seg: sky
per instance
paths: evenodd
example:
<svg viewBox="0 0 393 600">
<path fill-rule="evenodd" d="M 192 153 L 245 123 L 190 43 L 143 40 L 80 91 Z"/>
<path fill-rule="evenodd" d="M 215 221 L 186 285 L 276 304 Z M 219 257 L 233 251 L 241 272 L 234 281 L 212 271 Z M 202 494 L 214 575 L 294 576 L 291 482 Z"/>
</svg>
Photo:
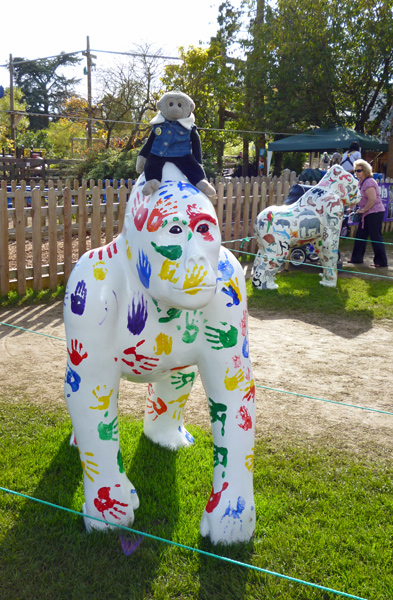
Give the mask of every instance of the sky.
<svg viewBox="0 0 393 600">
<path fill-rule="evenodd" d="M 219 6 L 222 0 L 170 0 L 130 1 L 118 0 L 88 2 L 84 0 L 70 0 L 62 5 L 60 2 L 39 4 L 26 0 L 19 0 L 16 4 L 6 2 L 1 10 L 2 31 L 0 37 L 0 65 L 8 64 L 9 56 L 33 59 L 53 56 L 61 52 L 72 52 L 86 49 L 88 35 L 91 50 L 125 52 L 132 51 L 134 44 L 142 44 L 149 43 L 155 51 L 161 48 L 165 56 L 178 56 L 177 47 L 182 46 L 199 45 L 200 42 L 207 44 L 218 29 L 217 18 Z M 82 70 L 86 63 L 85 57 L 75 72 L 66 71 L 67 76 L 75 76 L 82 79 L 78 92 L 87 96 L 87 82 Z M 105 68 L 114 60 L 114 56 L 97 52 L 96 68 Z M 0 84 L 5 88 L 10 86 L 9 70 L 0 66 Z M 233 5 L 239 7 L 241 0 L 232 0 Z"/>
</svg>

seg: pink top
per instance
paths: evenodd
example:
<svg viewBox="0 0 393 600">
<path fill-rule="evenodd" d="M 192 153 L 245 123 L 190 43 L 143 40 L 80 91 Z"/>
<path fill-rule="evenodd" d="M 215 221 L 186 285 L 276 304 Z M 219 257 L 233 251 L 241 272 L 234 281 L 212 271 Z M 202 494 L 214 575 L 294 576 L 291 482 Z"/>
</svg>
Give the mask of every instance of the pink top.
<svg viewBox="0 0 393 600">
<path fill-rule="evenodd" d="M 385 207 L 380 196 L 379 187 L 376 181 L 371 177 L 359 182 L 359 189 L 361 193 L 361 199 L 359 203 L 359 208 L 362 209 L 364 208 L 367 202 L 366 190 L 369 188 L 374 187 L 376 192 L 376 196 L 377 200 L 371 209 L 367 210 L 364 214 L 364 217 L 372 213 L 385 212 Z"/>
</svg>

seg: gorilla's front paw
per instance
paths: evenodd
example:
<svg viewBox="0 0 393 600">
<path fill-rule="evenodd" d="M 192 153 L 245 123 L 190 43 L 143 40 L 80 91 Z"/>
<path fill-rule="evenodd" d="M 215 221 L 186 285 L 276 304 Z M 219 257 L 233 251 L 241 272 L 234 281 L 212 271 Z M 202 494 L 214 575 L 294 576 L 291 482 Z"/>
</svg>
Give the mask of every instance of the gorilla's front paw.
<svg viewBox="0 0 393 600">
<path fill-rule="evenodd" d="M 168 448 L 172 450 L 176 450 L 180 448 L 189 446 L 194 444 L 194 437 L 186 430 L 184 426 L 179 425 L 177 429 L 172 428 L 167 430 L 163 427 L 159 428 L 149 426 L 150 424 L 145 421 L 144 428 L 144 433 L 151 441 L 160 445 L 160 446 Z"/>
<path fill-rule="evenodd" d="M 218 506 L 211 514 L 205 510 L 200 523 L 200 532 L 203 537 L 209 536 L 213 544 L 223 543 L 228 544 L 249 542 L 254 534 L 256 517 L 255 516 L 255 508 L 252 502 L 247 505 L 245 499 L 240 496 L 233 503 L 229 502 L 224 512 L 219 513 Z"/>
</svg>

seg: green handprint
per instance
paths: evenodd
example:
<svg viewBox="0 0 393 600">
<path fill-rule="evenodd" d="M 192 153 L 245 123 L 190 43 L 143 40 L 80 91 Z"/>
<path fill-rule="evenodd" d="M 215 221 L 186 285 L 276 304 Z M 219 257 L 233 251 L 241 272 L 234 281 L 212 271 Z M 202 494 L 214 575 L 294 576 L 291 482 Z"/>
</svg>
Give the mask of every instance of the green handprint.
<svg viewBox="0 0 393 600">
<path fill-rule="evenodd" d="M 213 466 L 215 467 L 221 464 L 224 468 L 227 466 L 228 449 L 224 447 L 220 447 L 215 445 L 213 447 L 213 452 L 214 462 Z"/>
<path fill-rule="evenodd" d="M 167 315 L 168 316 L 159 318 L 159 323 L 166 323 L 171 321 L 181 316 L 182 311 L 181 309 L 171 308 L 167 311 Z"/>
<path fill-rule="evenodd" d="M 212 349 L 220 349 L 234 347 L 237 343 L 238 331 L 235 327 L 231 325 L 228 331 L 221 329 L 206 326 L 206 330 L 207 329 L 211 330 L 211 332 L 205 332 L 206 337 L 208 342 L 212 345 Z M 220 323 L 225 326 L 228 323 L 222 322 Z M 220 345 L 213 346 L 213 344 L 218 344 Z"/>
<path fill-rule="evenodd" d="M 196 375 L 195 372 L 191 372 L 193 373 L 179 373 L 176 375 L 172 375 L 171 378 L 172 379 L 171 384 L 175 386 L 175 389 L 179 389 L 183 387 L 188 384 L 188 383 L 193 384 Z"/>
<path fill-rule="evenodd" d="M 119 431 L 118 426 L 118 419 L 116 416 L 113 421 L 107 424 L 103 422 L 99 423 L 98 428 L 97 427 L 100 440 L 108 441 L 111 440 L 118 441 L 118 434 Z"/>
<path fill-rule="evenodd" d="M 182 341 L 189 344 L 190 343 L 194 342 L 196 338 L 199 331 L 199 329 L 195 324 L 195 318 L 192 319 L 191 324 L 189 321 L 189 314 L 187 311 L 186 316 L 186 329 L 182 337 Z M 196 311 L 194 311 L 194 318 L 196 314 Z"/>
<path fill-rule="evenodd" d="M 212 424 L 219 420 L 222 424 L 221 433 L 224 436 L 225 432 L 226 413 L 227 407 L 225 404 L 219 403 L 214 402 L 211 398 L 208 399 L 211 421 Z"/>
</svg>

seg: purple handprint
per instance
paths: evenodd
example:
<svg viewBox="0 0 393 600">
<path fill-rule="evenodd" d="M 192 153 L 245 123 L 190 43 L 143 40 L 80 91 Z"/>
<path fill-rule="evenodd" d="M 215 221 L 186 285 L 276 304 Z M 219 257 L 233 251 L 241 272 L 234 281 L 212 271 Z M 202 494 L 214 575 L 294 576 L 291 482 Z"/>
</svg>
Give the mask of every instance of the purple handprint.
<svg viewBox="0 0 393 600">
<path fill-rule="evenodd" d="M 132 305 L 128 307 L 128 320 L 127 327 L 130 332 L 135 335 L 139 335 L 143 330 L 145 326 L 148 314 L 147 307 L 147 302 L 144 298 L 142 293 L 139 298 L 134 297 L 132 301 Z"/>
<path fill-rule="evenodd" d="M 77 283 L 74 294 L 71 294 L 71 309 L 74 314 L 78 315 L 82 315 L 85 309 L 86 300 L 87 294 L 87 290 L 85 282 L 82 280 Z"/>
</svg>

